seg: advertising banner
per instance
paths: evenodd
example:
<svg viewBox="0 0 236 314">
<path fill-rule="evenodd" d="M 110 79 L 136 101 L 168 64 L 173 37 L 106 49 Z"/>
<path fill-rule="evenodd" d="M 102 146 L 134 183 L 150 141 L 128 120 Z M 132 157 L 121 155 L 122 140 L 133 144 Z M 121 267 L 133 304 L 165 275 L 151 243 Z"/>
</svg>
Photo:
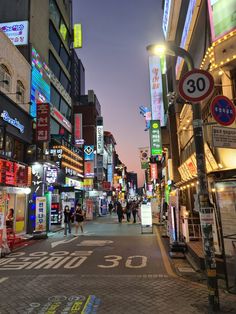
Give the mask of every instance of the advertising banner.
<svg viewBox="0 0 236 314">
<path fill-rule="evenodd" d="M 155 163 L 151 163 L 150 166 L 150 170 L 151 180 L 155 180 L 159 178 L 158 177 L 157 164 Z"/>
<path fill-rule="evenodd" d="M 35 220 L 36 218 L 35 225 L 35 231 L 42 231 L 40 232 L 46 231 L 47 224 L 46 219 L 47 212 L 46 201 L 46 197 L 36 197 L 36 209 Z"/>
<path fill-rule="evenodd" d="M 84 145 L 84 160 L 94 160 L 94 145 Z"/>
<path fill-rule="evenodd" d="M 89 178 L 94 177 L 94 161 L 85 161 L 84 164 L 84 175 L 86 178 L 91 177 Z"/>
<path fill-rule="evenodd" d="M 93 200 L 91 199 L 87 199 L 85 200 L 86 212 L 86 220 L 93 220 Z"/>
<path fill-rule="evenodd" d="M 80 24 L 74 24 L 73 32 L 74 38 L 74 48 L 82 48 L 82 25 Z"/>
<path fill-rule="evenodd" d="M 36 141 L 38 142 L 43 141 L 43 142 L 51 140 L 50 139 L 50 107 L 48 103 L 37 103 L 37 111 L 36 130 Z"/>
<path fill-rule="evenodd" d="M 151 156 L 163 155 L 162 154 L 162 149 L 161 134 L 160 121 L 156 120 L 151 120 L 150 129 L 150 140 Z"/>
<path fill-rule="evenodd" d="M 163 94 L 162 77 L 161 64 L 160 57 L 158 56 L 150 56 L 149 59 L 149 63 L 150 83 L 151 103 L 151 107 L 152 119 L 155 120 L 159 120 L 162 127 L 163 126 L 165 125 L 164 116 L 164 111 Z"/>
<path fill-rule="evenodd" d="M 140 159 L 141 165 L 141 169 L 146 169 L 148 168 L 149 158 L 149 148 L 147 147 L 140 147 L 139 149 Z"/>
<path fill-rule="evenodd" d="M 142 204 L 141 207 L 141 225 L 144 226 L 152 226 L 152 214 L 151 203 L 146 203 L 148 204 Z"/>
<path fill-rule="evenodd" d="M 210 21 L 212 40 L 213 42 L 230 32 L 236 28 L 235 7 L 235 0 L 208 0 L 208 9 Z"/>
<path fill-rule="evenodd" d="M 12 42 L 15 45 L 27 45 L 28 43 L 28 21 L 16 21 L 18 22 L 0 23 L 0 28 Z"/>
</svg>

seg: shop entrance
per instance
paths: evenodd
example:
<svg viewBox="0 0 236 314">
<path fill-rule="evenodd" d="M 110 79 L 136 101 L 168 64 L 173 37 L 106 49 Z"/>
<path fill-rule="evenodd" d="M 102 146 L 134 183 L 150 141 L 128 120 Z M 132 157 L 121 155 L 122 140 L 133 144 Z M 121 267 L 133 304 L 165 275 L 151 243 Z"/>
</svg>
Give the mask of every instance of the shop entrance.
<svg viewBox="0 0 236 314">
<path fill-rule="evenodd" d="M 7 209 L 7 214 L 12 207 L 14 211 L 13 228 L 14 232 L 19 234 L 21 233 L 25 233 L 26 229 L 26 223 L 25 221 L 26 217 L 27 199 L 27 195 L 25 194 L 8 193 L 7 196 L 7 203 L 6 201 Z"/>
</svg>

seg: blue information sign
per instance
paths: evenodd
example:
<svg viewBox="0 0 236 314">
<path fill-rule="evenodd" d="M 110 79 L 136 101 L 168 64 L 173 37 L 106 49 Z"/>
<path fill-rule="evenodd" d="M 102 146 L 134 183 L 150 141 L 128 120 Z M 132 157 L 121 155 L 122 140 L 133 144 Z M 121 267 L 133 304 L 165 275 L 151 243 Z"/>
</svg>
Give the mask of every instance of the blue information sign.
<svg viewBox="0 0 236 314">
<path fill-rule="evenodd" d="M 236 113 L 235 107 L 231 100 L 226 97 L 227 96 L 220 95 L 218 96 L 216 96 L 213 100 L 210 107 L 211 112 L 215 120 L 220 124 L 226 126 L 230 125 L 235 121 Z"/>
</svg>

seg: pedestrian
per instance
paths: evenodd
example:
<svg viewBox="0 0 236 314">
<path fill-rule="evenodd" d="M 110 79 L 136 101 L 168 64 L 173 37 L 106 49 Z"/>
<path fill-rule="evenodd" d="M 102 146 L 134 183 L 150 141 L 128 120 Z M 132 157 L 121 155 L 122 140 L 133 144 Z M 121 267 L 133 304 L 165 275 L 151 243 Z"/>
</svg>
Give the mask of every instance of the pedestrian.
<svg viewBox="0 0 236 314">
<path fill-rule="evenodd" d="M 135 200 L 132 202 L 132 211 L 133 219 L 133 223 L 136 223 L 137 207 L 137 204 Z"/>
<path fill-rule="evenodd" d="M 113 205 L 111 200 L 108 206 L 110 215 L 112 214 Z"/>
<path fill-rule="evenodd" d="M 68 235 L 67 234 L 67 228 L 70 235 L 71 233 L 71 227 L 72 215 L 70 209 L 68 205 L 67 204 L 64 208 L 64 236 Z"/>
<path fill-rule="evenodd" d="M 8 214 L 6 216 L 6 227 L 9 228 L 13 229 L 14 217 L 14 209 L 12 208 L 10 208 Z"/>
<path fill-rule="evenodd" d="M 122 223 L 123 213 L 123 211 L 120 201 L 117 201 L 116 205 L 116 209 L 118 217 L 119 224 L 120 223 Z"/>
<path fill-rule="evenodd" d="M 127 222 L 130 222 L 131 212 L 131 201 L 128 201 L 126 208 L 126 212 Z"/>
<path fill-rule="evenodd" d="M 80 226 L 81 232 L 83 235 L 83 227 L 84 217 L 84 213 L 82 209 L 81 204 L 78 203 L 76 207 L 74 215 L 75 219 L 75 236 L 78 236 L 78 230 Z"/>
</svg>

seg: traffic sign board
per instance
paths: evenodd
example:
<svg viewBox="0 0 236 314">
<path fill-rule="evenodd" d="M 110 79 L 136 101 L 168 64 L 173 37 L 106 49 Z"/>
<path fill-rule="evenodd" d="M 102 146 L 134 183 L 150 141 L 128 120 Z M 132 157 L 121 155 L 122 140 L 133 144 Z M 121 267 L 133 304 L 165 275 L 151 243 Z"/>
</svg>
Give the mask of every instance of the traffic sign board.
<svg viewBox="0 0 236 314">
<path fill-rule="evenodd" d="M 214 80 L 212 76 L 206 71 L 198 69 L 193 69 L 185 74 L 181 79 L 179 83 L 179 92 L 182 98 L 183 97 L 186 101 L 196 102 L 200 101 L 204 99 L 212 93 L 214 84 Z"/>
<path fill-rule="evenodd" d="M 220 95 L 218 96 L 216 96 L 213 100 L 210 107 L 211 112 L 215 120 L 220 124 L 226 126 L 230 125 L 235 121 L 236 113 L 235 107 L 231 100 L 226 97 L 227 96 Z"/>
</svg>

